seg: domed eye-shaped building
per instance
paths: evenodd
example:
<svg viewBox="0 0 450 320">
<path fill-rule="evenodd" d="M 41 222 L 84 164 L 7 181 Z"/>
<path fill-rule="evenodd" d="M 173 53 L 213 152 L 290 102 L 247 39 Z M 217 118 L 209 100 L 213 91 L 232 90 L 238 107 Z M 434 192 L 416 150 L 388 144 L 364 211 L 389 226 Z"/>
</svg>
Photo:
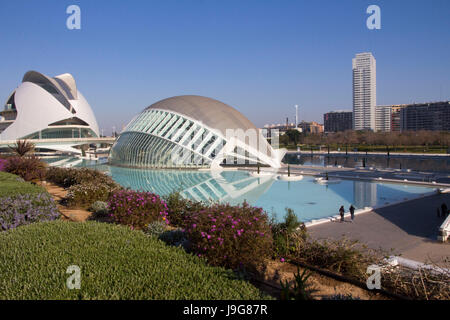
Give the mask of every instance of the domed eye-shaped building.
<svg viewBox="0 0 450 320">
<path fill-rule="evenodd" d="M 276 150 L 269 144 L 260 131 L 245 117 L 235 109 L 219 101 L 206 97 L 189 95 L 174 97 L 162 100 L 148 107 L 135 117 L 127 126 L 120 135 L 111 150 L 109 159 L 111 164 L 129 167 L 158 168 L 206 168 L 219 169 L 222 165 L 257 164 L 269 166 L 277 168 L 281 166 L 281 160 L 286 150 Z"/>
<path fill-rule="evenodd" d="M 99 136 L 98 125 L 93 112 L 87 101 L 78 90 L 73 76 L 67 73 L 52 78 L 35 71 L 29 71 L 24 76 L 21 84 L 12 93 L 7 100 L 4 110 L 0 112 L 0 140 L 35 139 L 93 138 Z M 78 151 L 72 147 L 78 143 L 70 143 L 66 145 L 58 143 L 53 146 L 49 146 L 49 149 L 64 151 Z"/>
</svg>

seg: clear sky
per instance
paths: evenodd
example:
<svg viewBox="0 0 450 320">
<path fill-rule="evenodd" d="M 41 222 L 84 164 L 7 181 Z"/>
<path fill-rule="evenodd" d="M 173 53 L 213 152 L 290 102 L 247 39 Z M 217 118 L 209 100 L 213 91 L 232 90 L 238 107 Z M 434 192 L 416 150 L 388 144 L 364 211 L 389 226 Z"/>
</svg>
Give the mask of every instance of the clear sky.
<svg viewBox="0 0 450 320">
<path fill-rule="evenodd" d="M 52 0 L 0 0 L 0 99 L 6 100 L 11 91 L 20 84 L 23 74 L 30 69 L 52 76 L 67 72 L 73 74 L 80 90 L 93 108 L 100 126 L 109 134 L 113 126 L 120 129 L 138 112 L 158 100 L 177 95 L 194 94 L 212 97 L 235 107 L 258 126 L 268 123 L 281 123 L 288 117 L 293 121 L 295 113 L 294 104 L 300 104 L 300 120 L 323 122 L 323 113 L 339 109 L 352 110 L 352 85 L 351 60 L 356 53 L 371 51 L 377 60 L 377 101 L 379 105 L 444 100 L 450 99 L 450 0 L 395 1 L 357 0 L 302 1 L 268 0 L 165 0 L 154 1 Z M 366 7 L 376 3 L 381 9 L 381 30 L 368 30 L 366 26 Z M 81 7 L 81 30 L 68 30 L 66 8 L 73 3 Z"/>
</svg>

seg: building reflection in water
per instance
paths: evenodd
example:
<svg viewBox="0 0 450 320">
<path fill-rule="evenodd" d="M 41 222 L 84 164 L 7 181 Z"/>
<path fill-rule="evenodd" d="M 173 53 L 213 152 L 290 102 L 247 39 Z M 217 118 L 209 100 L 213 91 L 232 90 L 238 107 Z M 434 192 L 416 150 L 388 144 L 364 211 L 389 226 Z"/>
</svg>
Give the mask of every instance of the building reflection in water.
<svg viewBox="0 0 450 320">
<path fill-rule="evenodd" d="M 353 186 L 354 206 L 357 208 L 371 207 L 376 206 L 377 202 L 377 185 L 374 183 L 359 181 L 353 181 Z"/>
<path fill-rule="evenodd" d="M 150 191 L 160 195 L 167 195 L 173 192 L 179 192 L 181 196 L 198 201 L 217 201 L 229 203 L 233 205 L 242 203 L 244 200 L 250 203 L 254 203 L 263 194 L 269 189 L 275 180 L 273 176 L 255 177 L 249 176 L 247 172 L 239 171 L 228 171 L 216 172 L 212 171 L 162 170 L 151 170 L 126 168 L 110 166 L 108 170 L 117 182 L 123 186 L 131 188 L 135 190 Z"/>
</svg>

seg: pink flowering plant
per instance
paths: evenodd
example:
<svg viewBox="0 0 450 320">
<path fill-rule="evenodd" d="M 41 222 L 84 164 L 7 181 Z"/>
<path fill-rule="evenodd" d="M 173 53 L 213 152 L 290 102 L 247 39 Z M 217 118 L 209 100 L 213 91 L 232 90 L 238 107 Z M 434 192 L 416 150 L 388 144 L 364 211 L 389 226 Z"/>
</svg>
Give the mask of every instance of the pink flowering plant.
<svg viewBox="0 0 450 320">
<path fill-rule="evenodd" d="M 109 215 L 114 222 L 130 226 L 134 229 L 146 229 L 150 223 L 157 221 L 163 221 L 167 224 L 170 224 L 167 217 L 168 213 L 167 204 L 157 195 L 150 192 L 144 192 L 129 190 L 120 189 L 111 193 L 108 200 L 108 205 Z"/>
<path fill-rule="evenodd" d="M 253 207 L 244 202 L 242 205 L 234 206 L 227 204 L 214 204 L 197 212 L 190 215 L 187 219 L 185 232 L 190 243 L 191 250 L 200 257 L 205 257 L 210 264 L 234 269 L 243 267 L 250 270 L 253 270 L 264 263 L 265 259 L 271 257 L 272 240 L 272 236 L 267 215 L 261 208 Z"/>
</svg>

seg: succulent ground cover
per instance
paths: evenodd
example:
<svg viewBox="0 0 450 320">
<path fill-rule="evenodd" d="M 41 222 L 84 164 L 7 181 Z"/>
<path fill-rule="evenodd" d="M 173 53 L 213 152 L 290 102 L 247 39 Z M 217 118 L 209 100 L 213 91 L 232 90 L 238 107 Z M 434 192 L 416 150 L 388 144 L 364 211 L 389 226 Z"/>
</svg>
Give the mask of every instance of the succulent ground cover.
<svg viewBox="0 0 450 320">
<path fill-rule="evenodd" d="M 231 271 L 223 268 L 210 266 L 202 259 L 187 253 L 181 248 L 169 246 L 156 238 L 125 226 L 90 221 L 83 223 L 70 223 L 59 220 L 55 221 L 37 223 L 0 233 L 0 289 L 0 299 L 255 299 L 268 298 L 248 282 L 237 279 Z M 81 270 L 81 286 L 79 290 L 69 290 L 66 285 L 66 281 L 70 274 L 65 273 L 70 265 L 78 265 Z"/>
</svg>

